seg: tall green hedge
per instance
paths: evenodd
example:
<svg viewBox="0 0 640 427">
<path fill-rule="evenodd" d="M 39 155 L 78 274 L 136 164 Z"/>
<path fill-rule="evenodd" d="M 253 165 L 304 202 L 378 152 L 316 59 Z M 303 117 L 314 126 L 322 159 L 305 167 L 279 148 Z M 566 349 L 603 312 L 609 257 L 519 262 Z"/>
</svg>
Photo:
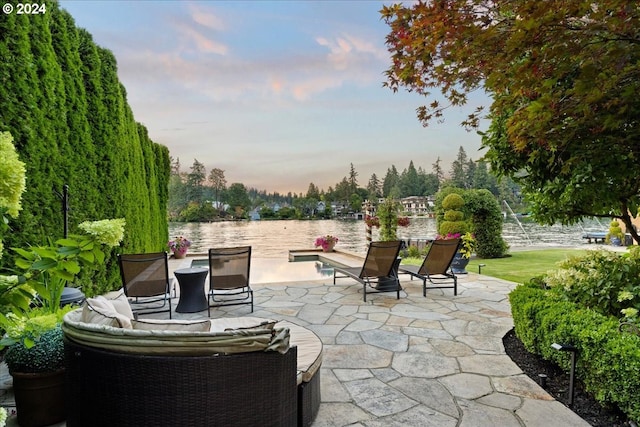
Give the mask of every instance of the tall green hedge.
<svg viewBox="0 0 640 427">
<path fill-rule="evenodd" d="M 3 14 L 0 24 L 0 130 L 11 132 L 17 151 L 27 167 L 27 189 L 22 198 L 23 209 L 17 219 L 11 222 L 12 232 L 4 237 L 5 247 L 21 247 L 63 237 L 63 213 L 59 194 L 68 183 L 70 197 L 69 228 L 72 233 L 82 221 L 126 217 L 126 232 L 122 252 L 160 251 L 166 248 L 167 232 L 166 204 L 170 166 L 168 149 L 151 141 L 145 128 L 135 120 L 126 98 L 126 91 L 118 79 L 116 59 L 111 52 L 96 45 L 87 31 L 77 28 L 70 14 L 59 8 L 57 2 L 46 1 L 46 13 L 37 15 Z M 114 252 L 95 277 L 84 284 L 89 295 L 120 286 Z M 6 267 L 12 263 L 8 251 L 0 262 Z"/>
</svg>

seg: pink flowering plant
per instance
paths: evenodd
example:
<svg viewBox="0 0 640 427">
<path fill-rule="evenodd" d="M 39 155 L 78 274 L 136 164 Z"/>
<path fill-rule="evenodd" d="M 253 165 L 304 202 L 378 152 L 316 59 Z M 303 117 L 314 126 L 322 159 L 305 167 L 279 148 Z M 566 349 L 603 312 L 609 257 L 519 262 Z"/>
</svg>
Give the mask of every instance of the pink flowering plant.
<svg viewBox="0 0 640 427">
<path fill-rule="evenodd" d="M 325 236 L 321 236 L 316 239 L 315 243 L 315 247 L 322 247 L 324 251 L 325 250 L 334 245 L 340 240 L 336 237 L 331 235 L 327 235 Z"/>
<path fill-rule="evenodd" d="M 174 239 L 169 241 L 167 245 L 172 252 L 176 253 L 185 253 L 191 245 L 191 241 L 186 238 L 182 236 L 179 236 Z"/>
<path fill-rule="evenodd" d="M 461 239 L 459 251 L 464 258 L 468 259 L 474 251 L 476 243 L 475 235 L 469 232 L 463 234 L 461 233 L 449 233 L 445 236 L 439 235 L 435 238 L 441 240 L 456 239 Z"/>
</svg>

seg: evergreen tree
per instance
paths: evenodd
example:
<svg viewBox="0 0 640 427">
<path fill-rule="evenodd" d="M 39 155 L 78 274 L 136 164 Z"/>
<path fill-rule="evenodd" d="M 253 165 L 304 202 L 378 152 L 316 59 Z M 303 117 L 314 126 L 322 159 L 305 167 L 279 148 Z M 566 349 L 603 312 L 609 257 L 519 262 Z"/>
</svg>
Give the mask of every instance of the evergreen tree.
<svg viewBox="0 0 640 427">
<path fill-rule="evenodd" d="M 401 197 L 417 196 L 422 195 L 423 191 L 423 182 L 420 178 L 412 160 L 407 169 L 405 169 L 400 177 L 398 184 L 400 188 Z"/>
<path fill-rule="evenodd" d="M 500 195 L 499 194 L 496 178 L 490 174 L 488 170 L 487 164 L 484 160 L 479 160 L 474 171 L 473 179 L 473 183 L 472 187 L 475 189 L 486 189 L 496 196 Z"/>
<path fill-rule="evenodd" d="M 358 174 L 355 170 L 353 163 L 351 163 L 350 166 L 349 176 L 348 180 L 349 184 L 349 196 L 354 193 L 355 193 L 357 188 L 358 188 L 357 183 L 357 178 Z"/>
<path fill-rule="evenodd" d="M 439 190 L 440 186 L 440 182 L 435 174 L 431 173 L 423 176 L 424 188 L 423 196 L 432 196 L 436 194 Z"/>
<path fill-rule="evenodd" d="M 72 234 L 81 221 L 126 217 L 125 239 L 121 250 L 136 252 L 160 250 L 165 247 L 167 238 L 166 208 L 169 171 L 168 149 L 151 142 L 143 126 L 136 123 L 126 100 L 126 92 L 118 80 L 116 62 L 111 52 L 96 46 L 88 31 L 76 28 L 71 16 L 54 2 L 45 0 L 47 13 L 38 15 L 4 15 L 0 21 L 0 79 L 4 88 L 0 95 L 0 130 L 9 130 L 14 136 L 18 153 L 27 166 L 27 189 L 23 197 L 21 215 L 11 221 L 12 232 L 6 239 L 7 246 L 16 247 L 41 244 L 63 236 L 63 209 L 59 195 L 64 185 L 69 185 L 69 230 Z M 113 251 L 91 277 L 86 277 L 79 283 L 88 297 L 121 286 Z M 10 253 L 1 260 L 5 265 L 12 263 Z"/>
<path fill-rule="evenodd" d="M 235 218 L 244 218 L 251 207 L 251 204 L 246 187 L 240 183 L 232 183 L 227 190 L 227 201 Z M 289 193 L 290 197 L 291 193 Z M 290 203 L 292 203 L 291 199 Z"/>
<path fill-rule="evenodd" d="M 187 176 L 186 188 L 188 196 L 190 201 L 195 202 L 199 204 L 203 202 L 203 188 L 206 178 L 206 171 L 205 166 L 196 159 L 194 159 L 194 162 L 191 167 L 191 172 Z"/>
<path fill-rule="evenodd" d="M 400 193 L 398 187 L 400 176 L 394 164 L 391 167 L 387 169 L 387 172 L 383 180 L 382 191 L 383 189 L 383 197 L 387 198 L 392 196 L 392 193 L 395 192 L 397 197 Z"/>
<path fill-rule="evenodd" d="M 367 198 L 372 201 L 376 201 L 380 197 L 382 196 L 381 188 L 381 184 L 376 174 L 374 172 L 371 176 L 367 185 L 367 190 L 368 194 Z"/>
<path fill-rule="evenodd" d="M 438 181 L 438 185 L 445 181 L 444 180 L 444 174 L 443 170 L 441 166 L 441 160 L 439 156 L 436 161 L 432 165 L 432 170 Z"/>
<path fill-rule="evenodd" d="M 453 161 L 451 166 L 450 179 L 453 186 L 460 188 L 466 188 L 467 180 L 467 175 L 466 171 L 468 158 L 464 148 L 460 145 L 456 160 Z"/>
<path fill-rule="evenodd" d="M 227 183 L 225 178 L 224 171 L 218 168 L 213 168 L 210 173 L 208 179 L 212 187 L 214 196 L 214 200 L 219 203 L 222 201 L 221 197 L 226 188 Z"/>
<path fill-rule="evenodd" d="M 318 187 L 314 185 L 316 184 L 310 183 L 307 192 L 306 197 L 318 200 L 320 199 L 320 193 Z"/>
</svg>

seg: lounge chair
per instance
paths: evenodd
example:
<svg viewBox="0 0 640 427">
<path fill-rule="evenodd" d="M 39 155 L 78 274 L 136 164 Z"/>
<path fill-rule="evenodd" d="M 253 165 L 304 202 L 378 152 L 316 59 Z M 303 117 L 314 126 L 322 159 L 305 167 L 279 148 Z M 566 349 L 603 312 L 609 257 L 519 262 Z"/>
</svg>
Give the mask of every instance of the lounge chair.
<svg viewBox="0 0 640 427">
<path fill-rule="evenodd" d="M 213 306 L 251 304 L 251 312 L 253 312 L 253 291 L 250 287 L 249 283 L 251 251 L 251 246 L 244 246 L 242 247 L 220 248 L 213 248 L 209 249 L 209 273 L 210 277 L 209 286 L 209 298 L 214 302 Z M 210 312 L 211 304 L 209 304 L 208 311 L 210 318 Z"/>
<path fill-rule="evenodd" d="M 420 266 L 410 265 L 401 265 L 398 269 L 400 274 L 409 274 L 412 278 L 416 277 L 423 280 L 423 296 L 426 296 L 426 283 L 428 279 L 430 283 L 450 281 L 453 280 L 453 284 L 448 286 L 431 286 L 431 288 L 454 288 L 454 295 L 457 295 L 457 277 L 450 267 L 451 263 L 455 256 L 460 244 L 460 239 L 447 239 L 445 240 L 434 240 L 431 245 L 427 254 Z"/>
<path fill-rule="evenodd" d="M 364 263 L 362 267 L 334 267 L 333 284 L 336 284 L 336 278 L 351 278 L 363 284 L 364 301 L 366 302 L 367 286 L 377 290 L 369 292 L 381 292 L 396 291 L 399 300 L 401 287 L 398 279 L 396 266 L 402 241 L 380 241 L 370 243 Z"/>
<path fill-rule="evenodd" d="M 170 289 L 173 279 L 169 278 L 168 267 L 168 256 L 166 252 L 156 252 L 158 253 L 124 254 L 118 255 L 118 260 L 124 293 L 129 300 L 135 315 L 156 313 L 168 311 L 171 320 L 171 298 Z"/>
</svg>

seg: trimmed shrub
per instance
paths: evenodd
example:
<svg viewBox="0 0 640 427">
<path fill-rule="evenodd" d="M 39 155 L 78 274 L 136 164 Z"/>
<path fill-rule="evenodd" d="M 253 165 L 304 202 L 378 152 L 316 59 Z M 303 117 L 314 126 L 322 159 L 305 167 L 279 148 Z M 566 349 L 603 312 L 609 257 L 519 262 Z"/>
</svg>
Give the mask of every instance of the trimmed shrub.
<svg viewBox="0 0 640 427">
<path fill-rule="evenodd" d="M 462 210 L 465 204 L 465 202 L 462 196 L 453 192 L 445 197 L 442 202 L 442 209 L 444 210 L 443 221 L 440 222 L 438 229 L 440 235 L 445 236 L 449 234 L 456 234 L 458 233 L 463 234 L 469 231 L 469 226 L 464 220 L 464 213 Z"/>
<path fill-rule="evenodd" d="M 529 284 L 519 286 L 511 292 L 509 296 L 516 334 L 530 352 L 540 355 L 555 362 L 566 370 L 570 369 L 570 357 L 564 352 L 559 352 L 551 348 L 551 343 L 564 343 L 574 345 L 578 350 L 577 369 L 576 374 L 584 383 L 587 390 L 593 393 L 598 401 L 606 405 L 614 404 L 632 419 L 640 421 L 640 401 L 637 397 L 637 392 L 640 388 L 640 336 L 630 333 L 620 331 L 618 322 L 615 318 L 602 315 L 588 308 L 581 308 L 575 303 L 561 300 L 559 295 L 552 291 Z"/>
<path fill-rule="evenodd" d="M 471 212 L 471 222 L 476 241 L 475 251 L 479 258 L 495 258 L 502 257 L 507 253 L 508 246 L 502 237 L 502 233 L 503 219 L 500 207 L 495 197 L 487 190 L 470 190 L 465 195 L 466 205 L 466 209 Z"/>
</svg>

